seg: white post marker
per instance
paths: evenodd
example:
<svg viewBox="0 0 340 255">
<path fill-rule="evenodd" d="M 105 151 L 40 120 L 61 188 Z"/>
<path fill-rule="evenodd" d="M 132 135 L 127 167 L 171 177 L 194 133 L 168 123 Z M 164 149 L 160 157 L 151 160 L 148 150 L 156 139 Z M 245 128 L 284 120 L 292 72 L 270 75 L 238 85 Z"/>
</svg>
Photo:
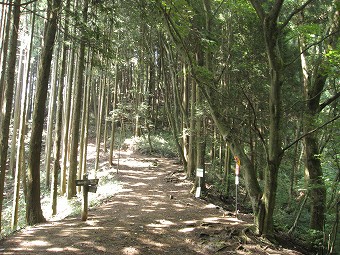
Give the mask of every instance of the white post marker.
<svg viewBox="0 0 340 255">
<path fill-rule="evenodd" d="M 238 214 L 238 192 L 239 178 L 240 164 L 240 160 L 236 155 L 234 158 L 236 162 L 235 171 L 235 177 L 236 193 L 235 201 L 236 203 L 235 208 L 236 214 L 236 218 Z"/>
<path fill-rule="evenodd" d="M 196 190 L 196 194 L 195 195 L 196 198 L 200 197 L 201 191 L 201 185 L 200 181 L 201 183 L 200 179 L 203 178 L 203 168 L 197 168 L 196 171 L 196 176 L 199 177 L 199 184 Z"/>
</svg>

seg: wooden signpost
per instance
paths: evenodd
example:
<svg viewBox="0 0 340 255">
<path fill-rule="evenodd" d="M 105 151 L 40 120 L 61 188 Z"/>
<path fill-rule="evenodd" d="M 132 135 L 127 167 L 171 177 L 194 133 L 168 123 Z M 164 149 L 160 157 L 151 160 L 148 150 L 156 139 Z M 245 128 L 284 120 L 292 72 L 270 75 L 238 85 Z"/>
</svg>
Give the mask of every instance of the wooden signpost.
<svg viewBox="0 0 340 255">
<path fill-rule="evenodd" d="M 76 180 L 76 186 L 82 186 L 83 188 L 83 192 L 82 211 L 81 220 L 84 221 L 86 221 L 88 216 L 88 192 L 96 193 L 97 187 L 99 180 L 100 179 L 88 179 L 88 175 L 86 174 L 84 174 L 82 180 Z"/>
<path fill-rule="evenodd" d="M 201 193 L 201 178 L 203 178 L 204 174 L 203 168 L 197 168 L 196 171 L 196 176 L 199 177 L 199 182 L 198 187 L 197 187 L 195 196 L 196 198 L 200 197 Z"/>
</svg>

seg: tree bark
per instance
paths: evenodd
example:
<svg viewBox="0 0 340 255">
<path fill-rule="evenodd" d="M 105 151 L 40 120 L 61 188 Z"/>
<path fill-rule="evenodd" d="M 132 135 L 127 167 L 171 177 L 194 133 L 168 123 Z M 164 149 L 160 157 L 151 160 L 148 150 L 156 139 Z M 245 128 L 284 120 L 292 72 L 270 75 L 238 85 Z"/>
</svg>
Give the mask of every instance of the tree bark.
<svg viewBox="0 0 340 255">
<path fill-rule="evenodd" d="M 36 88 L 36 95 L 34 105 L 32 124 L 32 130 L 29 149 L 28 162 L 27 189 L 26 218 L 28 224 L 31 225 L 46 221 L 42 212 L 40 198 L 40 167 L 41 149 L 43 126 L 44 122 L 45 106 L 47 95 L 48 85 L 50 73 L 52 56 L 57 28 L 58 18 L 59 11 L 61 7 L 61 0 L 53 0 L 53 3 L 48 2 L 47 18 L 48 18 L 45 29 L 44 44 L 41 55 L 38 75 L 39 75 Z"/>
<path fill-rule="evenodd" d="M 69 21 L 68 15 L 70 7 L 70 0 L 68 0 L 65 7 L 66 14 L 65 21 L 65 26 L 63 42 L 62 48 L 61 63 L 60 71 L 59 84 L 57 95 L 57 105 L 55 131 L 54 147 L 53 154 L 54 152 L 52 173 L 51 194 L 51 201 L 52 215 L 56 215 L 57 213 L 58 177 L 59 172 L 60 174 L 61 168 L 60 162 L 61 154 L 61 150 L 62 128 L 62 115 L 64 103 L 63 102 L 63 91 L 65 86 L 66 74 L 66 65 L 67 55 L 69 47 L 66 41 L 68 39 L 69 33 L 68 27 Z"/>
<path fill-rule="evenodd" d="M 7 61 L 8 49 L 10 34 L 11 23 L 12 13 L 12 0 L 10 0 L 7 13 L 7 17 L 4 29 L 4 39 L 2 42 L 3 44 L 1 49 L 2 53 L 1 57 L 2 61 L 1 65 L 0 88 L 0 106 L 2 106 L 5 93 L 5 73 L 7 65 Z M 0 116 L 0 124 L 2 120 L 2 116 Z"/>
<path fill-rule="evenodd" d="M 82 36 L 83 40 L 81 42 L 79 52 L 79 59 L 78 68 L 77 83 L 75 88 L 74 101 L 74 105 L 73 107 L 74 111 L 72 121 L 72 131 L 73 133 L 71 138 L 70 159 L 70 165 L 68 179 L 67 197 L 70 199 L 76 195 L 76 189 L 75 182 L 77 174 L 77 168 L 78 148 L 79 136 L 80 138 L 79 132 L 81 112 L 81 102 L 83 93 L 82 92 L 84 78 L 85 60 L 85 43 L 84 41 L 85 37 L 84 30 Z M 87 22 L 88 8 L 88 0 L 85 0 L 82 12 L 84 26 Z"/>
<path fill-rule="evenodd" d="M 18 38 L 18 34 L 20 17 L 20 0 L 16 0 L 14 3 L 13 14 L 13 18 L 12 33 L 10 41 L 10 49 L 8 59 L 8 63 L 6 71 L 6 83 L 4 89 L 4 94 L 3 101 L 1 106 L 0 121 L 0 186 L 0 234 L 1 232 L 1 225 L 2 213 L 4 186 L 5 181 L 6 169 L 8 146 L 9 133 L 10 119 L 12 110 L 12 106 L 14 85 L 16 58 Z"/>
</svg>

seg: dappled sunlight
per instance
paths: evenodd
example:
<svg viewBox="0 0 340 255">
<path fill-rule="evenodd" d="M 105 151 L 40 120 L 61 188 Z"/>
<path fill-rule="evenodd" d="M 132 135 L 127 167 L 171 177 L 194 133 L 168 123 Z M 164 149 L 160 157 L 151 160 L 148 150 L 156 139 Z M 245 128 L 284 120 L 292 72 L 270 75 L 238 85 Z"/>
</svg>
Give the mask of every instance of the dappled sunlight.
<svg viewBox="0 0 340 255">
<path fill-rule="evenodd" d="M 52 245 L 48 242 L 43 240 L 36 240 L 32 241 L 26 242 L 19 244 L 22 246 L 26 246 L 26 245 L 28 242 L 30 246 L 48 246 Z"/>
<path fill-rule="evenodd" d="M 147 184 L 145 183 L 140 182 L 132 185 L 130 186 L 132 187 L 136 187 L 143 186 L 147 186 Z"/>
<path fill-rule="evenodd" d="M 184 233 L 190 232 L 195 230 L 195 228 L 193 227 L 186 227 L 188 228 L 183 228 L 178 230 L 179 232 Z"/>
<path fill-rule="evenodd" d="M 139 241 L 144 244 L 153 246 L 161 248 L 162 247 L 163 247 L 170 246 L 163 243 L 156 242 L 152 240 L 144 238 L 138 238 Z"/>
<path fill-rule="evenodd" d="M 128 159 L 130 158 L 122 160 L 120 162 L 120 166 L 123 165 L 127 167 L 134 168 L 148 168 L 150 166 L 150 162 L 145 162 L 137 161 L 133 159 Z"/>
<path fill-rule="evenodd" d="M 154 209 L 143 209 L 140 211 L 145 212 L 154 212 L 156 210 Z"/>
<path fill-rule="evenodd" d="M 60 247 L 52 247 L 54 248 L 50 248 L 46 249 L 46 251 L 53 252 L 62 252 L 64 249 Z"/>
<path fill-rule="evenodd" d="M 137 248 L 133 247 L 126 247 L 122 249 L 121 252 L 122 254 L 127 255 L 136 255 L 141 254 Z"/>
<path fill-rule="evenodd" d="M 174 206 L 180 208 L 184 208 L 185 206 L 181 204 L 177 203 L 173 204 Z"/>
<path fill-rule="evenodd" d="M 174 225 L 176 224 L 171 221 L 163 219 L 160 220 L 156 220 L 157 223 L 151 223 L 147 225 L 148 227 L 155 228 L 166 228 Z"/>
<path fill-rule="evenodd" d="M 134 179 L 140 180 L 138 179 L 145 180 L 154 180 L 158 178 L 155 176 L 146 177 L 136 176 L 130 176 L 127 178 Z"/>
</svg>

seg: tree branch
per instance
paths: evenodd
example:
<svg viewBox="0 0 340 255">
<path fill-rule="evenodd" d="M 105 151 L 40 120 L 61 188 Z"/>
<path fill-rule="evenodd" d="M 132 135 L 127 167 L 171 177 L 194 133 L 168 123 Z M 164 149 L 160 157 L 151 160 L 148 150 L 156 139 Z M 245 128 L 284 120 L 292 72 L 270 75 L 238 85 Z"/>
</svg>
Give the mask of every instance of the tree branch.
<svg viewBox="0 0 340 255">
<path fill-rule="evenodd" d="M 321 104 L 320 105 L 318 110 L 319 110 L 320 113 L 326 106 L 330 104 L 334 101 L 338 99 L 340 96 L 340 92 L 338 92 L 330 98 L 326 100 L 326 101 Z"/>
<path fill-rule="evenodd" d="M 281 30 L 285 27 L 287 26 L 287 25 L 293 17 L 295 15 L 305 9 L 307 5 L 308 5 L 315 0 L 307 0 L 305 3 L 298 8 L 293 11 L 283 23 L 280 27 L 280 31 Z"/>
<path fill-rule="evenodd" d="M 269 15 L 273 20 L 277 20 L 281 10 L 284 0 L 276 0 L 276 2 L 272 8 L 269 14 Z"/>
<path fill-rule="evenodd" d="M 282 149 L 281 154 L 282 156 L 283 154 L 283 153 L 298 142 L 305 137 L 321 129 L 327 125 L 335 121 L 339 118 L 340 118 L 340 115 L 338 115 L 332 119 L 328 121 L 322 125 L 304 134 L 298 138 L 293 142 L 284 148 Z"/>
<path fill-rule="evenodd" d="M 254 116 L 253 125 L 255 130 L 258 134 L 263 145 L 266 153 L 267 158 L 268 156 L 268 149 L 264 138 L 260 130 L 257 125 L 257 117 L 255 109 L 250 99 L 243 89 L 242 87 L 242 90 L 244 96 L 245 96 L 248 102 L 249 103 L 252 110 Z"/>
<path fill-rule="evenodd" d="M 265 13 L 264 10 L 262 6 L 258 0 L 249 0 L 256 12 L 261 21 L 263 21 L 265 17 Z"/>
<path fill-rule="evenodd" d="M 301 55 L 314 46 L 318 45 L 330 37 L 340 32 L 340 30 L 337 30 L 333 32 L 329 34 L 328 34 L 322 38 L 318 41 L 315 42 L 311 44 L 301 51 L 297 57 L 293 59 L 290 63 L 286 64 L 285 63 L 285 67 L 286 67 L 294 63 L 295 61 L 299 59 Z"/>
</svg>

